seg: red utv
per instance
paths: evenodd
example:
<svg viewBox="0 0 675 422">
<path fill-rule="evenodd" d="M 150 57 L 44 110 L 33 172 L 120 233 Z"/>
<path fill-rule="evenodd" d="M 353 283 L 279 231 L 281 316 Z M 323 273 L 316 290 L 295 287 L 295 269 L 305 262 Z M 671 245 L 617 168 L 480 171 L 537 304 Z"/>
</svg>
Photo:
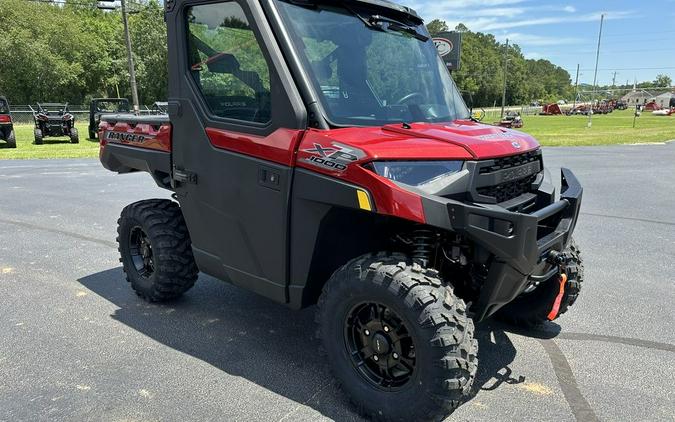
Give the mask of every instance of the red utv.
<svg viewBox="0 0 675 422">
<path fill-rule="evenodd" d="M 583 190 L 571 171 L 563 169 L 560 196 L 545 175 L 542 151 L 533 137 L 517 131 L 474 122 L 419 16 L 412 9 L 380 0 L 336 1 L 255 0 L 219 1 L 165 1 L 169 58 L 168 116 L 103 115 L 100 126 L 100 160 L 106 168 L 121 173 L 147 171 L 159 186 L 174 192 L 174 200 L 154 199 L 132 203 L 123 210 L 118 225 L 119 248 L 126 277 L 137 294 L 149 302 L 175 299 L 193 287 L 201 271 L 296 309 L 316 305 L 320 336 L 336 378 L 363 413 L 375 419 L 409 421 L 444 417 L 470 395 L 478 364 L 474 324 L 493 315 L 527 328 L 560 317 L 576 300 L 584 277 L 581 259 L 573 238 Z"/>
<path fill-rule="evenodd" d="M 9 103 L 5 97 L 0 97 L 0 139 L 6 142 L 9 148 L 16 148 L 16 139 L 13 124 L 12 118 L 10 112 Z"/>
</svg>

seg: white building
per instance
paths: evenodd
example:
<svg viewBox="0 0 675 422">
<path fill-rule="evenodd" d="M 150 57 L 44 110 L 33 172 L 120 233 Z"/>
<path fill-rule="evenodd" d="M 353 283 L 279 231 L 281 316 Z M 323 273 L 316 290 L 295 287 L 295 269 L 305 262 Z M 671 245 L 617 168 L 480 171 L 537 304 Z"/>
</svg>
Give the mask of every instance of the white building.
<svg viewBox="0 0 675 422">
<path fill-rule="evenodd" d="M 644 105 L 650 100 L 654 98 L 654 95 L 646 91 L 642 90 L 635 90 L 625 95 L 621 98 L 629 107 L 639 105 Z"/>
<path fill-rule="evenodd" d="M 669 92 L 667 92 L 662 94 L 655 97 L 655 101 L 657 105 L 662 108 L 666 108 L 675 107 L 675 93 Z"/>
</svg>

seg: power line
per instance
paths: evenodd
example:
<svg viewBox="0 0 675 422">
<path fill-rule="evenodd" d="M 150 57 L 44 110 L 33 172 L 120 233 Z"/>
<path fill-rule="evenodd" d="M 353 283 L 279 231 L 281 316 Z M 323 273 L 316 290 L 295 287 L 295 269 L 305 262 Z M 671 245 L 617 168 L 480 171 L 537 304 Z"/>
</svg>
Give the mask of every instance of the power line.
<svg viewBox="0 0 675 422">
<path fill-rule="evenodd" d="M 635 67 L 633 68 L 600 68 L 597 70 L 606 71 L 626 71 L 647 70 L 670 70 L 675 69 L 675 67 Z M 582 68 L 581 71 L 593 71 L 595 68 Z M 562 68 L 565 70 L 574 70 L 574 68 Z"/>
<path fill-rule="evenodd" d="M 675 30 L 666 30 L 664 31 L 642 31 L 638 34 L 645 34 L 649 35 L 658 34 L 671 33 L 675 33 Z M 631 37 L 635 38 L 635 34 L 627 33 L 623 33 L 621 34 L 614 34 L 606 35 L 604 36 L 610 38 Z"/>
</svg>

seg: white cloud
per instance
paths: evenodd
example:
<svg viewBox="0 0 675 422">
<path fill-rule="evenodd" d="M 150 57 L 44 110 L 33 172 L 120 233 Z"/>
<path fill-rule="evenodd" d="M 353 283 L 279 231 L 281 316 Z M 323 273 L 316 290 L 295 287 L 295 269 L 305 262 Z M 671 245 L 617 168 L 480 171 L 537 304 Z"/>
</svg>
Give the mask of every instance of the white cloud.
<svg viewBox="0 0 675 422">
<path fill-rule="evenodd" d="M 537 52 L 526 52 L 528 53 L 524 53 L 524 55 L 525 59 L 529 59 L 536 60 L 546 57 L 545 55 Z"/>
<path fill-rule="evenodd" d="M 511 43 L 518 44 L 522 46 L 544 46 L 565 45 L 582 43 L 584 40 L 579 38 L 571 37 L 544 36 L 515 32 L 508 32 L 495 37 L 502 42 L 508 38 Z"/>
<path fill-rule="evenodd" d="M 525 19 L 504 20 L 497 17 L 489 17 L 473 19 L 463 19 L 460 13 L 455 14 L 452 19 L 448 18 L 447 22 L 450 27 L 454 27 L 457 23 L 462 22 L 470 29 L 476 31 L 491 31 L 525 27 L 569 23 L 586 22 L 599 21 L 601 12 L 574 16 L 555 16 Z M 633 11 L 616 11 L 605 13 L 605 20 L 619 19 L 623 19 L 634 16 Z"/>
<path fill-rule="evenodd" d="M 570 13 L 574 13 L 576 12 L 576 8 L 574 6 L 568 5 L 563 8 L 563 11 Z"/>
</svg>

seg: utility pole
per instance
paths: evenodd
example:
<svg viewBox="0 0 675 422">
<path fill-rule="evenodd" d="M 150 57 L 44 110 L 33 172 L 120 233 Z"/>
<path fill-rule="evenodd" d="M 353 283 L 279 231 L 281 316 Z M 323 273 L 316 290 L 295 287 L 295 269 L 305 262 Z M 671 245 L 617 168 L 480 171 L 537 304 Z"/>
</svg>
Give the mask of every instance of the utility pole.
<svg viewBox="0 0 675 422">
<path fill-rule="evenodd" d="M 135 114 L 138 114 L 140 109 L 139 104 L 137 88 L 135 69 L 133 61 L 131 41 L 128 24 L 126 4 L 126 0 L 120 0 L 121 4 L 121 10 L 127 54 L 130 86 L 132 94 L 132 100 Z M 115 0 L 102 0 L 97 3 L 97 8 L 103 10 L 114 10 L 116 9 L 114 5 L 110 5 L 104 4 L 113 2 Z M 116 86 L 117 91 L 119 96 L 119 87 Z"/>
<path fill-rule="evenodd" d="M 581 65 L 577 64 L 576 76 L 575 81 L 575 87 L 574 100 L 573 111 L 575 107 L 576 109 L 576 105 L 578 94 L 578 86 L 579 74 L 580 66 Z"/>
<path fill-rule="evenodd" d="M 615 87 L 615 83 L 617 74 L 617 71 L 614 71 L 613 76 L 612 82 L 612 86 L 613 88 Z"/>
<path fill-rule="evenodd" d="M 595 69 L 594 74 L 593 88 L 591 102 L 591 109 L 589 115 L 588 128 L 592 127 L 592 121 L 593 107 L 595 99 L 597 78 L 597 75 L 599 59 L 601 41 L 602 33 L 604 18 L 604 14 L 601 14 L 600 28 L 599 32 L 597 48 L 596 57 Z"/>
<path fill-rule="evenodd" d="M 506 40 L 504 56 L 504 77 L 503 90 L 501 110 L 501 115 L 500 119 L 504 117 L 504 112 L 506 99 L 507 81 L 508 58 L 508 50 L 509 42 L 508 37 Z"/>
<path fill-rule="evenodd" d="M 128 25 L 128 21 L 125 0 L 121 0 L 121 8 L 125 37 L 127 51 L 129 72 L 131 92 L 132 94 L 132 100 L 135 114 L 139 114 L 139 104 L 135 70 L 132 53 L 131 40 Z"/>
</svg>

